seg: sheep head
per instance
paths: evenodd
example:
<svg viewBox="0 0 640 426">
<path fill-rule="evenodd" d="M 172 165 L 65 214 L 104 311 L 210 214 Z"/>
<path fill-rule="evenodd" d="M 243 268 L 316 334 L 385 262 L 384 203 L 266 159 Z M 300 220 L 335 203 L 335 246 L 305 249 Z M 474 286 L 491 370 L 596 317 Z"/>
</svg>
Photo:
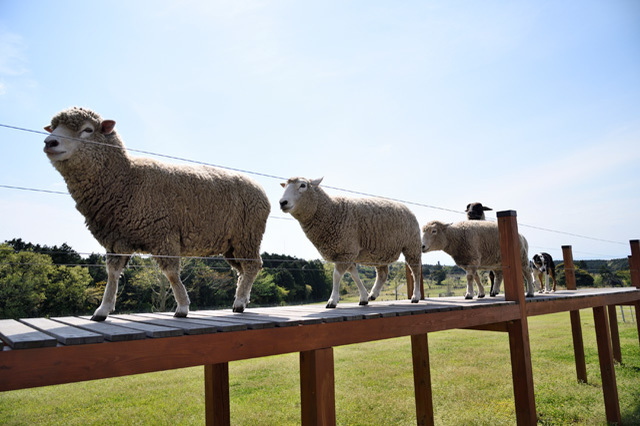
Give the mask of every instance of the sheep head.
<svg viewBox="0 0 640 426">
<path fill-rule="evenodd" d="M 448 244 L 447 231 L 451 224 L 446 224 L 439 221 L 432 221 L 424 225 L 422 229 L 423 234 L 422 237 L 422 251 L 425 253 L 431 251 L 444 250 Z"/>
<path fill-rule="evenodd" d="M 100 115 L 90 110 L 78 107 L 74 107 L 63 111 L 54 116 L 51 121 L 51 125 L 44 127 L 45 130 L 51 133 L 44 141 L 45 144 L 44 151 L 52 163 L 63 161 L 70 159 L 84 142 L 90 140 L 95 142 L 110 143 L 105 136 L 114 135 L 115 121 L 111 120 L 103 120 Z M 117 146 L 122 145 L 118 139 Z"/>
<path fill-rule="evenodd" d="M 279 202 L 281 210 L 286 213 L 289 213 L 295 216 L 299 212 L 301 203 L 300 201 L 304 196 L 306 200 L 309 200 L 314 197 L 305 194 L 314 192 L 320 184 L 323 178 L 313 179 L 313 180 L 300 177 L 289 178 L 286 183 L 282 183 L 281 185 L 285 190 L 283 195 Z M 305 202 L 305 209 L 310 208 L 315 211 L 315 207 L 310 205 L 309 201 Z"/>
<path fill-rule="evenodd" d="M 489 211 L 493 210 L 489 207 L 485 206 L 478 202 L 474 202 L 467 205 L 466 210 L 468 220 L 485 220 L 485 216 L 484 211 Z"/>
</svg>

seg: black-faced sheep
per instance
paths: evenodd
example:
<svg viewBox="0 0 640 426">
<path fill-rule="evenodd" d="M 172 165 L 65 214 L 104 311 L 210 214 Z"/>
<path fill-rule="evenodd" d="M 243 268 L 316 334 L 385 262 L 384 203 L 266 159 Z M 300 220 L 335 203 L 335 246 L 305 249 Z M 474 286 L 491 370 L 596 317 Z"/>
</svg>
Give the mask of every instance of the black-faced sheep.
<svg viewBox="0 0 640 426">
<path fill-rule="evenodd" d="M 312 180 L 296 177 L 282 184 L 285 190 L 279 204 L 283 212 L 291 214 L 300 224 L 305 234 L 318 250 L 325 260 L 335 263 L 333 277 L 333 289 L 326 308 L 335 308 L 339 300 L 339 286 L 342 277 L 348 270 L 358 287 L 360 295 L 360 305 L 366 305 L 369 300 L 375 300 L 388 276 L 389 264 L 397 260 L 402 252 L 410 269 L 415 283 L 419 283 L 421 267 L 421 252 L 420 229 L 415 215 L 405 206 L 396 202 L 375 198 L 363 198 L 333 197 L 329 195 L 319 186 L 323 178 Z M 376 269 L 376 281 L 369 295 L 358 275 L 357 264 L 373 265 Z M 417 303 L 421 298 L 419 285 L 415 285 L 411 301 Z"/>
<path fill-rule="evenodd" d="M 467 219 L 470 220 L 485 220 L 485 216 L 484 212 L 493 210 L 489 207 L 485 206 L 478 202 L 474 202 L 467 205 L 466 209 Z"/>
<path fill-rule="evenodd" d="M 531 269 L 532 269 L 536 287 L 539 288 L 541 293 L 552 293 L 556 291 L 556 286 L 557 284 L 555 270 L 555 265 L 552 256 L 546 252 L 541 252 L 534 255 L 531 262 Z M 552 289 L 548 278 L 551 277 L 553 282 Z M 544 274 L 544 287 L 542 287 L 542 278 Z"/>
<path fill-rule="evenodd" d="M 100 244 L 107 250 L 107 264 L 108 278 L 102 302 L 91 319 L 102 321 L 114 310 L 119 277 L 134 252 L 151 253 L 170 282 L 177 304 L 175 316 L 182 317 L 187 316 L 190 300 L 179 275 L 180 256 L 212 256 L 223 254 L 226 260 L 239 274 L 233 310 L 241 313 L 248 303 L 253 282 L 262 266 L 259 250 L 270 208 L 265 192 L 259 185 L 243 175 L 205 166 L 168 165 L 151 159 L 129 157 L 122 140 L 114 129 L 115 121 L 102 119 L 99 114 L 87 109 L 75 107 L 56 114 L 45 129 L 51 133 L 45 140 L 44 150 L 52 164 L 62 175 L 79 211 L 84 215 L 87 227 Z"/>
<path fill-rule="evenodd" d="M 486 220 L 484 211 L 490 211 L 493 209 L 478 202 L 474 202 L 467 205 L 466 210 L 467 220 Z M 493 288 L 495 281 L 495 275 L 493 271 L 489 271 L 489 277 L 491 288 Z"/>
<path fill-rule="evenodd" d="M 446 224 L 439 221 L 431 221 L 422 227 L 422 252 L 441 250 L 450 255 L 458 266 L 465 270 L 467 279 L 467 291 L 465 295 L 466 300 L 473 298 L 473 285 L 474 279 L 478 287 L 478 298 L 482 298 L 485 294 L 477 271 L 484 270 L 494 270 L 496 277 L 495 282 L 489 294 L 493 297 L 499 294 L 503 277 L 498 225 L 494 222 L 476 220 L 459 222 L 454 224 Z M 528 244 L 525 238 L 520 234 L 520 246 L 522 270 L 527 283 L 526 297 L 533 297 L 534 291 L 528 257 Z"/>
</svg>

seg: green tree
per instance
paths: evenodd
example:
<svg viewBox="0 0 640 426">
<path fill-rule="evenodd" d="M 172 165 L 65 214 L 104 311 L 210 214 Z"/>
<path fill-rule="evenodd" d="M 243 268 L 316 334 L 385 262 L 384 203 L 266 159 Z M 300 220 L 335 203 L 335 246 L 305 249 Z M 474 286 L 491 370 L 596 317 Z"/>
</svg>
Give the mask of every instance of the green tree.
<svg viewBox="0 0 640 426">
<path fill-rule="evenodd" d="M 39 316 L 45 297 L 45 293 L 54 269 L 50 257 L 30 251 L 21 251 L 17 252 L 8 244 L 1 244 L 0 249 L 0 318 L 14 318 Z"/>
<path fill-rule="evenodd" d="M 85 313 L 88 309 L 87 301 L 89 293 L 88 289 L 92 280 L 86 268 L 78 266 L 71 267 L 63 266 L 58 266 L 53 268 L 49 281 L 45 288 L 45 298 L 41 308 L 42 312 L 47 315 L 56 316 Z"/>
</svg>

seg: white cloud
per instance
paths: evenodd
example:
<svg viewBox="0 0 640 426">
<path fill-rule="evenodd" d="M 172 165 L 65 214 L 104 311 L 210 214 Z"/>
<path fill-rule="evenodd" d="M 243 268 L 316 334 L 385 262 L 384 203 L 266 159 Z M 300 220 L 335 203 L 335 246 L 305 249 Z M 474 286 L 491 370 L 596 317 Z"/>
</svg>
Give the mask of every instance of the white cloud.
<svg viewBox="0 0 640 426">
<path fill-rule="evenodd" d="M 0 75 L 15 76 L 25 75 L 28 72 L 26 56 L 24 53 L 26 49 L 26 44 L 20 35 L 6 31 L 0 30 Z"/>
</svg>

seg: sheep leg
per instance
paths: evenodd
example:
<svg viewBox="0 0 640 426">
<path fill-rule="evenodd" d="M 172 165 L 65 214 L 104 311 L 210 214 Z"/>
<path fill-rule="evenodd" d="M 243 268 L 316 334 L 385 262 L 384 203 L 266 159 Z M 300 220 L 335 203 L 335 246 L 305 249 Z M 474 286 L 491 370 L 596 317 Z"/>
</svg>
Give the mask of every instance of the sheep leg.
<svg viewBox="0 0 640 426">
<path fill-rule="evenodd" d="M 97 308 L 92 317 L 91 320 L 96 321 L 104 321 L 109 313 L 113 312 L 115 308 L 117 290 L 119 277 L 126 266 L 131 256 L 107 255 L 106 262 L 108 277 L 101 305 Z"/>
<path fill-rule="evenodd" d="M 252 286 L 262 266 L 261 259 L 259 262 L 253 261 L 242 261 L 242 272 L 238 277 L 236 293 L 232 311 L 239 313 L 244 312 L 244 310 L 250 301 L 250 294 Z"/>
<path fill-rule="evenodd" d="M 541 293 L 545 292 L 544 291 L 543 286 L 542 288 L 541 277 L 543 275 L 536 270 L 535 269 L 533 273 L 534 285 L 535 289 L 536 289 Z"/>
<path fill-rule="evenodd" d="M 383 266 L 376 266 L 376 280 L 369 295 L 369 300 L 375 300 L 379 295 L 382 287 L 386 281 L 389 273 L 389 268 L 387 264 Z"/>
<path fill-rule="evenodd" d="M 356 264 L 352 264 L 348 270 L 352 278 L 356 284 L 358 288 L 360 297 L 359 305 L 363 306 L 368 304 L 368 294 L 366 288 L 362 282 L 359 276 L 358 270 Z"/>
<path fill-rule="evenodd" d="M 179 275 L 180 265 L 180 259 L 176 257 L 164 257 L 155 259 L 162 271 L 169 281 L 177 304 L 177 307 L 174 316 L 177 317 L 187 317 L 190 302 L 187 291 L 182 282 Z"/>
<path fill-rule="evenodd" d="M 495 297 L 500 294 L 501 284 L 503 279 L 503 275 L 501 271 L 497 271 L 496 273 L 495 271 L 495 278 L 490 295 L 491 297 Z"/>
<path fill-rule="evenodd" d="M 413 292 L 411 300 L 412 303 L 418 303 L 420 300 L 422 295 L 421 294 L 420 282 L 421 274 L 421 263 L 414 264 L 408 263 L 413 279 L 414 285 Z"/>
<path fill-rule="evenodd" d="M 479 275 L 476 270 L 476 272 L 474 274 L 474 279 L 478 287 L 478 293 L 477 297 L 480 298 L 484 298 L 485 296 L 485 291 L 483 286 Z"/>
<path fill-rule="evenodd" d="M 527 264 L 526 267 L 524 264 L 523 267 L 524 278 L 526 281 L 526 291 L 525 296 L 528 297 L 534 297 L 535 290 L 534 287 L 534 283 L 535 279 L 533 278 L 534 274 L 534 273 Z"/>
<path fill-rule="evenodd" d="M 339 292 L 340 282 L 342 277 L 349 268 L 353 265 L 356 266 L 352 263 L 342 262 L 337 261 L 335 264 L 333 274 L 333 286 L 331 295 L 327 303 L 326 308 L 335 308 L 339 301 L 340 297 Z"/>
<path fill-rule="evenodd" d="M 472 272 L 467 272 L 466 279 L 467 277 L 467 290 L 465 295 L 465 299 L 471 299 L 473 298 L 474 290 L 474 276 Z"/>
</svg>

